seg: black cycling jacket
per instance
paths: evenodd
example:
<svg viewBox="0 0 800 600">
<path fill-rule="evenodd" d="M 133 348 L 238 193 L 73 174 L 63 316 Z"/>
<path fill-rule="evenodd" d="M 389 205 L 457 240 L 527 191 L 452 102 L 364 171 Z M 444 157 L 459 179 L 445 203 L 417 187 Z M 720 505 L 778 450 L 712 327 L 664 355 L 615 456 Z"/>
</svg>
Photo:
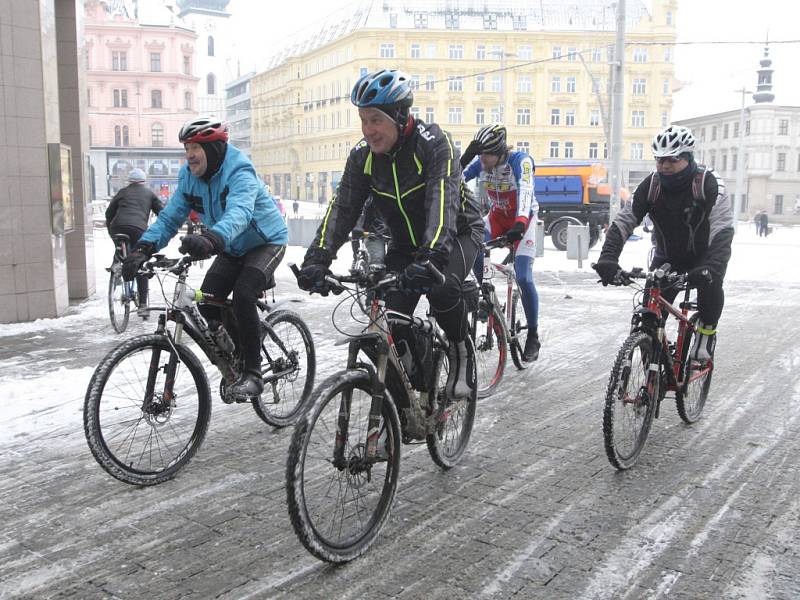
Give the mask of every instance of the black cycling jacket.
<svg viewBox="0 0 800 600">
<path fill-rule="evenodd" d="M 373 154 L 365 140 L 361 140 L 351 151 L 336 193 L 306 255 L 306 261 L 330 263 L 339 247 L 345 242 L 358 219 L 367 198 L 372 194 L 374 206 L 390 230 L 391 246 L 404 248 L 424 255 L 440 265 L 446 264 L 455 236 L 468 233 L 480 243 L 483 233 L 483 222 L 475 200 L 463 190 L 458 152 L 453 146 L 449 136 L 435 124 L 427 124 L 415 118 L 411 132 L 398 148 L 389 154 Z"/>
<path fill-rule="evenodd" d="M 150 211 L 158 215 L 164 206 L 158 198 L 145 184 L 137 183 L 132 183 L 119 190 L 109 204 L 105 212 L 106 224 L 107 228 L 124 226 L 137 228 L 143 231 L 147 229 Z"/>
</svg>

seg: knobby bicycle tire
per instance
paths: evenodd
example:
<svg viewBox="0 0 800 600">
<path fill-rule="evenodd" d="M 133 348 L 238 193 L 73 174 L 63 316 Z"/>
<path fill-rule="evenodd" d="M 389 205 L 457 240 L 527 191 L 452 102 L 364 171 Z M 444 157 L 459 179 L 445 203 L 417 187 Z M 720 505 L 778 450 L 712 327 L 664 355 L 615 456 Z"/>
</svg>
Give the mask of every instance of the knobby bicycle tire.
<svg viewBox="0 0 800 600">
<path fill-rule="evenodd" d="M 477 396 L 479 399 L 488 397 L 494 393 L 503 379 L 508 353 L 508 341 L 504 324 L 504 318 L 497 305 L 494 305 L 491 314 L 485 319 L 479 319 L 476 312 L 471 313 L 470 317 L 472 324 L 471 330 L 475 342 L 477 378 L 478 384 Z"/>
<path fill-rule="evenodd" d="M 166 335 L 148 334 L 129 339 L 108 353 L 101 361 L 90 380 L 84 403 L 84 430 L 91 452 L 101 467 L 114 477 L 127 483 L 144 486 L 159 484 L 172 478 L 192 458 L 203 441 L 207 431 L 211 413 L 211 396 L 207 378 L 199 359 L 185 346 L 172 346 Z M 179 361 L 173 388 L 176 403 L 167 409 L 164 397 L 155 397 L 164 390 L 165 365 L 174 354 L 176 348 Z M 155 380 L 153 402 L 147 403 L 144 397 L 149 377 Z M 147 467 L 143 463 L 148 459 L 158 464 Z M 166 408 L 160 412 L 154 411 L 159 405 Z"/>
<path fill-rule="evenodd" d="M 442 348 L 435 353 L 434 376 L 433 381 L 438 381 L 437 401 L 443 411 L 435 431 L 426 437 L 427 446 L 432 459 L 440 467 L 448 469 L 456 465 L 462 458 L 470 439 L 475 417 L 477 397 L 477 385 L 473 387 L 472 392 L 467 398 L 451 401 L 445 393 L 444 389 L 447 378 L 446 361 L 446 353 Z M 472 368 L 472 373 L 468 375 L 469 379 L 477 384 L 476 380 L 474 347 L 472 339 L 468 336 L 465 340 L 468 348 L 468 352 L 472 354 L 472 360 L 468 362 Z"/>
<path fill-rule="evenodd" d="M 521 305 L 521 298 L 519 292 L 515 289 L 512 294 L 511 321 L 508 325 L 509 332 L 513 333 L 513 338 L 510 343 L 512 359 L 517 369 L 522 370 L 526 369 L 532 364 L 523 360 L 524 346 L 524 341 L 520 338 L 523 331 L 527 337 L 528 325 L 524 309 Z"/>
<path fill-rule="evenodd" d="M 315 350 L 312 334 L 300 316 L 289 310 L 277 310 L 269 313 L 265 319 L 265 336 L 261 343 L 262 361 L 262 370 L 265 380 L 263 393 L 251 403 L 256 413 L 264 422 L 275 427 L 285 427 L 294 423 L 298 416 L 307 405 L 313 390 L 316 369 Z M 270 377 L 276 371 L 290 371 L 273 382 Z M 265 349 L 269 351 L 272 363 L 267 360 Z M 282 351 L 283 347 L 293 356 L 288 356 Z M 291 335 L 293 330 L 298 335 Z M 281 328 L 286 325 L 287 329 Z"/>
<path fill-rule="evenodd" d="M 332 375 L 320 384 L 313 394 L 310 407 L 296 423 L 287 459 L 287 505 L 294 531 L 305 548 L 314 556 L 327 562 L 341 563 L 353 560 L 365 552 L 378 536 L 390 512 L 398 481 L 401 439 L 399 417 L 389 392 L 382 405 L 382 424 L 379 431 L 386 433 L 386 458 L 371 464 L 368 471 L 359 471 L 359 459 L 364 456 L 368 415 L 372 397 L 372 383 L 368 374 L 359 370 L 346 370 Z M 334 463 L 334 443 L 339 433 L 341 397 L 350 393 L 350 410 L 345 412 L 348 430 L 343 440 L 345 466 L 337 467 Z M 378 486 L 370 514 L 361 515 L 361 501 L 366 508 L 367 500 L 360 494 Z M 360 528 L 342 539 L 346 520 L 351 520 L 347 525 Z M 355 518 L 347 513 L 348 509 L 356 511 Z M 342 523 L 332 523 L 340 514 Z M 319 502 L 315 501 L 317 494 L 324 496 Z M 333 506 L 340 499 L 343 506 Z"/>
<path fill-rule="evenodd" d="M 694 337 L 687 334 L 683 340 L 682 357 L 683 361 L 680 370 L 680 380 L 684 383 L 676 392 L 676 408 L 681 419 L 689 425 L 695 422 L 701 417 L 710 388 L 713 371 L 713 361 L 710 366 L 711 370 L 704 376 L 700 377 L 694 381 L 689 381 L 692 376 L 692 372 L 698 368 L 705 368 L 705 365 L 700 365 L 690 359 L 689 355 Z M 700 316 L 696 313 L 689 319 L 696 328 Z"/>
<path fill-rule="evenodd" d="M 634 466 L 646 442 L 655 412 L 659 389 L 650 397 L 646 390 L 649 373 L 649 366 L 653 353 L 653 345 L 651 337 L 646 332 L 638 331 L 628 336 L 619 351 L 612 369 L 607 390 L 603 415 L 603 430 L 605 450 L 609 461 L 616 469 L 624 470 Z M 656 374 L 656 386 L 660 388 L 660 377 Z"/>
</svg>

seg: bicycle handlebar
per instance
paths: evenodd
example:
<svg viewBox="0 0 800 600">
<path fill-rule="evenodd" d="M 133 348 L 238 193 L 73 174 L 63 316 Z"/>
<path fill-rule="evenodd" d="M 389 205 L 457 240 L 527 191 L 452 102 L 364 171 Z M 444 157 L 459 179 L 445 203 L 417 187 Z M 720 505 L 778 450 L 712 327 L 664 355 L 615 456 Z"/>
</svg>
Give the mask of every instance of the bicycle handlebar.
<svg viewBox="0 0 800 600">
<path fill-rule="evenodd" d="M 621 268 L 618 270 L 610 284 L 618 286 L 630 285 L 634 279 L 647 279 L 652 276 L 653 279 L 659 282 L 670 286 L 687 284 L 687 275 L 672 271 L 670 263 L 665 263 L 652 271 L 646 271 L 640 267 L 636 267 L 628 271 Z M 597 263 L 592 263 L 590 267 L 594 268 Z"/>
<path fill-rule="evenodd" d="M 488 241 L 484 243 L 485 249 L 489 250 L 497 248 L 502 248 L 511 245 L 511 242 L 507 239 L 506 235 L 502 235 L 494 239 Z"/>
</svg>

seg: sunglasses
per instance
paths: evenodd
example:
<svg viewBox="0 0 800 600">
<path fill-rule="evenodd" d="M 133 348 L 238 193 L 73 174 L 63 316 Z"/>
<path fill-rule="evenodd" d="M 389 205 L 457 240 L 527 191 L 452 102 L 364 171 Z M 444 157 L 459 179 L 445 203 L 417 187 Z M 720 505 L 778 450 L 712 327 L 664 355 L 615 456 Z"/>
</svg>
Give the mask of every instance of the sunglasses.
<svg viewBox="0 0 800 600">
<path fill-rule="evenodd" d="M 682 159 L 675 157 L 659 157 L 655 159 L 658 164 L 666 163 L 673 164 L 680 162 Z"/>
</svg>

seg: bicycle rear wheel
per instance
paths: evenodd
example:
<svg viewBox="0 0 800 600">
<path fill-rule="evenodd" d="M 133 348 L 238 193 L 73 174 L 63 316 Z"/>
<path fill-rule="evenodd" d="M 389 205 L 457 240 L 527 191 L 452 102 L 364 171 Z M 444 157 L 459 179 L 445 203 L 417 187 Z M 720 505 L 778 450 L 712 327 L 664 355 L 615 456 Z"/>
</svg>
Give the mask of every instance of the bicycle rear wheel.
<svg viewBox="0 0 800 600">
<path fill-rule="evenodd" d="M 520 293 L 515 289 L 512 296 L 511 320 L 509 324 L 510 343 L 512 359 L 517 369 L 522 370 L 526 369 L 531 364 L 523 360 L 524 346 L 524 336 L 527 336 L 528 328 L 527 319 L 522 305 Z"/>
<path fill-rule="evenodd" d="M 689 356 L 693 339 L 688 330 L 683 343 L 681 356 L 683 361 L 680 370 L 681 387 L 676 391 L 676 405 L 679 416 L 685 423 L 690 424 L 695 422 L 700 418 L 709 392 L 713 370 L 713 360 L 706 364 L 691 360 Z M 695 313 L 690 319 L 695 328 L 699 319 L 699 315 Z"/>
<path fill-rule="evenodd" d="M 103 469 L 119 480 L 136 485 L 154 485 L 171 479 L 194 455 L 205 437 L 211 413 L 210 391 L 203 367 L 195 355 L 184 346 L 173 346 L 164 335 L 149 334 L 130 339 L 113 350 L 100 362 L 89 383 L 84 403 L 84 426 L 86 438 L 93 455 Z M 174 377 L 170 382 L 169 367 L 177 359 Z"/>
<path fill-rule="evenodd" d="M 477 388 L 477 398 L 484 398 L 490 396 L 496 389 L 502 380 L 507 360 L 508 343 L 502 316 L 497 306 L 494 306 L 491 312 L 487 314 L 487 304 L 481 299 L 480 309 L 470 314 L 471 326 L 476 349 Z"/>
<path fill-rule="evenodd" d="M 429 452 L 434 462 L 441 467 L 447 469 L 453 467 L 461 460 L 470 439 L 475 417 L 477 396 L 477 384 L 473 388 L 473 392 L 466 398 L 451 401 L 445 391 L 449 367 L 446 352 L 440 348 L 435 352 L 434 381 L 438 381 L 438 388 L 436 396 L 438 420 L 435 431 L 427 436 L 426 440 Z M 476 383 L 475 360 L 475 350 L 471 337 L 466 337 L 467 349 L 472 356 L 469 366 L 471 372 L 467 377 Z"/>
<path fill-rule="evenodd" d="M 126 286 L 121 274 L 121 263 L 116 262 L 112 264 L 109 281 L 108 296 L 109 314 L 112 326 L 117 333 L 121 333 L 125 331 L 129 322 L 130 308 L 130 299 L 127 292 Z"/>
<path fill-rule="evenodd" d="M 621 470 L 628 469 L 635 464 L 645 444 L 654 415 L 659 392 L 660 378 L 658 373 L 651 374 L 649 369 L 653 354 L 652 340 L 648 334 L 640 331 L 630 335 L 620 349 L 613 367 L 608 385 L 603 416 L 604 443 L 607 456 L 612 465 Z M 651 384 L 649 378 L 655 379 Z"/>
<path fill-rule="evenodd" d="M 263 421 L 275 427 L 283 427 L 293 424 L 297 417 L 308 401 L 313 390 L 316 364 L 312 335 L 304 321 L 296 313 L 286 310 L 279 310 L 267 314 L 264 326 L 265 333 L 262 343 L 262 369 L 264 384 L 264 391 L 253 403 L 254 410 Z"/>
<path fill-rule="evenodd" d="M 287 458 L 287 502 L 292 525 L 300 541 L 309 552 L 321 560 L 336 563 L 347 562 L 363 554 L 377 537 L 388 517 L 396 490 L 400 459 L 400 424 L 394 403 L 388 395 L 382 404 L 382 419 L 379 427 L 378 456 L 372 460 L 365 459 L 370 407 L 372 400 L 372 383 L 368 374 L 359 370 L 338 372 L 324 381 L 313 394 L 311 407 L 296 424 Z M 336 452 L 337 441 L 342 451 Z"/>
</svg>

